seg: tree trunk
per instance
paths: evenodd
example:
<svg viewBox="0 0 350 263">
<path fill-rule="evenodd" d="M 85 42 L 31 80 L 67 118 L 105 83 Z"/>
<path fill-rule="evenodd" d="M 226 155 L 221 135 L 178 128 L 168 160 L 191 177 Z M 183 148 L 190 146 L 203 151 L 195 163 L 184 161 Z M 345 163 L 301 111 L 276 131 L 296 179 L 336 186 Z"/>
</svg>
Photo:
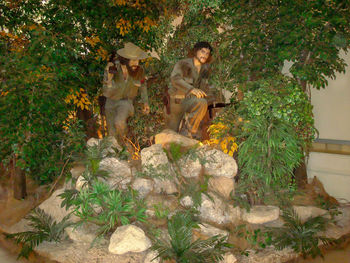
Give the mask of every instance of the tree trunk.
<svg viewBox="0 0 350 263">
<path fill-rule="evenodd" d="M 294 177 L 296 181 L 298 188 L 304 188 L 307 183 L 307 173 L 306 169 L 305 158 L 303 158 L 300 164 L 294 171 Z"/>
<path fill-rule="evenodd" d="M 13 186 L 13 194 L 14 198 L 19 200 L 23 199 L 27 196 L 26 185 L 26 176 L 24 171 L 18 167 L 15 166 L 15 162 L 12 176 Z"/>
</svg>

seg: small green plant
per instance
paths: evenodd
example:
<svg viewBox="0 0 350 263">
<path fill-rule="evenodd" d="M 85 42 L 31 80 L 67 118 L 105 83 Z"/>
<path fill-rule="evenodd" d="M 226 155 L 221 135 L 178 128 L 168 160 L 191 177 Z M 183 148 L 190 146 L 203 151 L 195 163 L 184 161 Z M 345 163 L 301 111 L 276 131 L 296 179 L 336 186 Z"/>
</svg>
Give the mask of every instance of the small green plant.
<svg viewBox="0 0 350 263">
<path fill-rule="evenodd" d="M 201 205 L 202 201 L 202 194 L 206 195 L 208 198 L 212 200 L 212 197 L 209 195 L 208 190 L 208 184 L 210 176 L 205 175 L 202 177 L 200 177 L 198 181 L 190 178 L 186 178 L 182 177 L 181 180 L 180 184 L 178 184 L 178 188 L 180 189 L 180 198 L 187 196 L 190 196 L 193 202 L 193 206 L 195 207 L 199 207 Z"/>
<path fill-rule="evenodd" d="M 338 210 L 338 208 L 337 204 L 334 203 L 324 197 L 320 195 L 318 195 L 316 201 L 319 207 L 328 211 L 332 219 L 334 219 L 335 216 L 342 214 L 342 212 Z"/>
<path fill-rule="evenodd" d="M 7 234 L 6 237 L 14 239 L 17 244 L 24 243 L 18 257 L 19 258 L 23 257 L 27 258 L 32 250 L 37 246 L 44 241 L 49 241 L 60 242 L 61 239 L 64 233 L 65 228 L 72 225 L 69 219 L 70 214 L 66 216 L 59 222 L 54 221 L 51 216 L 46 214 L 42 209 L 36 207 L 26 218 L 29 222 L 29 226 L 34 230 L 11 234 Z"/>
<path fill-rule="evenodd" d="M 77 216 L 81 219 L 80 224 L 87 222 L 91 222 L 99 226 L 98 233 L 98 237 L 108 233 L 114 230 L 119 226 L 129 224 L 135 221 L 139 221 L 143 222 L 147 219 L 145 214 L 146 208 L 143 200 L 139 198 L 137 192 L 129 188 L 126 190 L 111 189 L 105 182 L 95 181 L 91 187 L 83 187 L 80 191 L 74 190 L 67 190 L 59 196 L 64 199 L 60 207 L 73 208 L 73 214 Z"/>
<path fill-rule="evenodd" d="M 260 228 L 256 229 L 249 229 L 246 224 L 241 224 L 236 227 L 234 232 L 238 237 L 242 237 L 248 242 L 250 246 L 257 249 L 266 248 L 266 246 L 270 245 L 271 243 L 271 235 L 265 231 L 261 230 Z M 243 254 L 248 255 L 248 251 L 244 251 Z"/>
<path fill-rule="evenodd" d="M 283 227 L 277 228 L 269 228 L 268 233 L 272 236 L 271 242 L 276 248 L 280 250 L 287 247 L 291 247 L 295 252 L 303 254 L 304 259 L 307 255 L 311 255 L 313 258 L 319 255 L 323 256 L 319 247 L 319 241 L 326 245 L 333 243 L 335 240 L 328 238 L 319 235 L 319 233 L 325 231 L 328 223 L 330 222 L 330 220 L 322 216 L 313 217 L 308 219 L 303 223 L 300 218 L 294 209 L 287 209 L 283 211 L 282 217 L 285 223 L 284 223 Z"/>
<path fill-rule="evenodd" d="M 168 230 L 170 237 L 170 242 L 160 238 L 153 238 L 153 244 L 152 249 L 158 253 L 156 258 L 160 258 L 163 260 L 173 260 L 178 263 L 209 263 L 218 262 L 223 259 L 223 254 L 225 253 L 225 249 L 232 246 L 226 242 L 226 237 L 217 235 L 205 240 L 197 240 L 192 242 L 192 228 L 198 228 L 198 223 L 191 212 L 179 212 L 174 215 L 171 218 L 168 222 Z"/>
<path fill-rule="evenodd" d="M 155 212 L 155 214 L 156 218 L 161 219 L 167 218 L 168 214 L 169 216 L 170 211 L 168 207 L 167 207 L 162 203 L 158 203 L 154 205 L 153 205 Z"/>
</svg>

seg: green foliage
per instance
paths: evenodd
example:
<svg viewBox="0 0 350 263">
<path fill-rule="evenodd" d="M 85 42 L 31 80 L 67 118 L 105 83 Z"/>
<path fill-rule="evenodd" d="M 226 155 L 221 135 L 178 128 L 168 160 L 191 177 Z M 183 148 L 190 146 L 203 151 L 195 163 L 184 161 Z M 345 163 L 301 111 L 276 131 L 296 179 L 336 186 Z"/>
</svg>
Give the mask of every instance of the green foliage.
<svg viewBox="0 0 350 263">
<path fill-rule="evenodd" d="M 249 243 L 250 247 L 254 248 L 255 249 L 262 249 L 267 247 L 265 246 L 271 245 L 271 236 L 268 232 L 264 231 L 259 228 L 255 229 L 249 229 L 248 225 L 242 224 L 240 225 L 239 225 L 235 228 L 234 232 L 238 237 L 242 237 Z M 245 251 L 242 253 L 247 256 L 249 255 L 249 251 Z"/>
<path fill-rule="evenodd" d="M 104 235 L 113 231 L 119 226 L 129 224 L 135 221 L 139 221 L 143 222 L 147 219 L 145 214 L 146 208 L 142 199 L 139 199 L 138 195 L 133 189 L 122 190 L 114 189 L 112 191 L 107 183 L 96 181 L 90 186 L 83 187 L 80 191 L 74 190 L 65 190 L 65 192 L 60 195 L 63 200 L 61 206 L 66 208 L 73 207 L 73 214 L 77 216 L 81 219 L 81 223 L 90 222 L 97 224 L 99 227 L 98 232 L 98 236 Z"/>
<path fill-rule="evenodd" d="M 305 257 L 308 255 L 314 257 L 318 255 L 322 255 L 321 251 L 318 246 L 320 241 L 326 245 L 331 244 L 335 240 L 321 236 L 320 237 L 320 233 L 326 230 L 327 225 L 331 220 L 322 216 L 312 217 L 303 222 L 297 214 L 295 210 L 291 209 L 286 209 L 281 216 L 285 223 L 282 228 L 271 228 L 267 231 L 272 237 L 271 242 L 276 248 L 280 250 L 287 247 L 291 247 L 295 252 L 300 253 Z"/>
<path fill-rule="evenodd" d="M 164 260 L 174 260 L 179 263 L 193 263 L 218 262 L 223 259 L 223 254 L 225 253 L 225 249 L 231 246 L 226 242 L 226 238 L 218 235 L 212 237 L 206 240 L 197 240 L 192 242 L 192 228 L 198 228 L 198 223 L 191 213 L 187 212 L 179 212 L 174 215 L 171 218 L 168 222 L 168 230 L 170 238 L 170 242 L 159 238 L 153 238 L 153 244 L 152 249 L 156 251 L 158 255 L 156 256 Z"/>
<path fill-rule="evenodd" d="M 162 203 L 158 203 L 153 205 L 155 213 L 156 218 L 160 219 L 164 219 L 167 218 L 170 212 L 169 208 Z"/>
<path fill-rule="evenodd" d="M 72 223 L 68 221 L 70 214 L 66 216 L 59 222 L 54 221 L 51 216 L 46 214 L 44 211 L 39 208 L 35 208 L 26 218 L 29 222 L 29 225 L 33 230 L 11 234 L 6 235 L 7 238 L 11 238 L 15 240 L 17 244 L 22 243 L 23 246 L 17 258 L 23 257 L 28 258 L 30 252 L 37 246 L 44 241 L 55 242 L 60 242 L 62 237 L 64 233 L 64 229 L 72 225 Z"/>
<path fill-rule="evenodd" d="M 194 180 L 190 178 L 186 178 L 182 177 L 180 183 L 179 182 L 178 187 L 180 190 L 180 198 L 187 196 L 191 197 L 191 199 L 193 202 L 193 207 L 197 208 L 201 205 L 202 201 L 202 194 L 206 195 L 208 198 L 212 200 L 212 198 L 209 194 L 208 192 L 208 188 L 209 176 L 204 175 L 202 179 L 202 177 L 198 180 Z"/>
</svg>

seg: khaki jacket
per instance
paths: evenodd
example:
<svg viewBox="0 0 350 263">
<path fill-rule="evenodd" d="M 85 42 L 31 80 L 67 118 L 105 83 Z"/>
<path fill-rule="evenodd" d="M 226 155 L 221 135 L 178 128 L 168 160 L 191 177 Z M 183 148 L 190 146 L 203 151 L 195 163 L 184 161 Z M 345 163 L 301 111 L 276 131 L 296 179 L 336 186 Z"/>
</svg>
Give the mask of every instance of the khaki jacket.
<svg viewBox="0 0 350 263">
<path fill-rule="evenodd" d="M 191 89 L 196 88 L 202 90 L 208 94 L 209 92 L 208 75 L 209 77 L 209 65 L 207 64 L 202 65 L 199 74 L 194 64 L 193 58 L 188 58 L 180 60 L 176 63 L 173 70 L 171 74 L 170 81 L 171 81 L 169 91 L 170 96 L 178 96 L 180 97 L 188 95 Z"/>
<path fill-rule="evenodd" d="M 128 80 L 124 80 L 123 74 L 120 63 L 117 61 L 115 64 L 117 70 L 116 74 L 109 73 L 109 68 L 114 65 L 112 62 L 109 62 L 106 67 L 104 72 L 103 89 L 103 95 L 109 99 L 116 101 L 125 99 L 133 101 L 138 94 L 139 87 L 141 94 L 141 99 L 142 103 L 148 103 L 147 87 L 146 87 L 144 70 L 141 66 L 138 73 L 135 77 L 128 76 Z"/>
</svg>

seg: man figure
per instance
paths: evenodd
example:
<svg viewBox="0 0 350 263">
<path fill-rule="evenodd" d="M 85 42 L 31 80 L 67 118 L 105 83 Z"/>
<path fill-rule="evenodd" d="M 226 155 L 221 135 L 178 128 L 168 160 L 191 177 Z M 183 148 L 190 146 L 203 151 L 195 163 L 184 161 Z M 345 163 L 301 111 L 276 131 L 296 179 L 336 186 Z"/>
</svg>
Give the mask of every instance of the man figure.
<svg viewBox="0 0 350 263">
<path fill-rule="evenodd" d="M 113 54 L 105 69 L 104 77 L 103 94 L 106 98 L 105 112 L 107 125 L 108 135 L 113 136 L 121 143 L 123 143 L 123 139 L 127 132 L 127 120 L 129 117 L 134 115 L 134 109 L 133 102 L 138 93 L 139 88 L 141 92 L 141 99 L 144 105 L 143 110 L 144 114 L 148 114 L 150 109 L 148 102 L 147 89 L 145 81 L 145 76 L 143 68 L 139 64 L 139 60 L 144 59 L 148 57 L 147 53 L 142 50 L 131 42 L 125 44 L 124 48 L 118 50 L 117 53 L 119 56 L 116 60 Z"/>
<path fill-rule="evenodd" d="M 200 124 L 206 114 L 208 107 L 208 105 L 214 101 L 214 97 L 208 83 L 209 69 L 209 63 L 211 62 L 213 49 L 208 42 L 199 42 L 195 44 L 193 49 L 189 56 L 189 58 L 183 59 L 176 63 L 170 77 L 171 82 L 169 90 L 170 100 L 170 107 L 165 114 L 166 127 L 178 132 L 179 132 L 179 125 L 186 112 L 187 114 L 185 122 L 185 135 L 196 138 L 200 137 L 197 133 Z"/>
</svg>

